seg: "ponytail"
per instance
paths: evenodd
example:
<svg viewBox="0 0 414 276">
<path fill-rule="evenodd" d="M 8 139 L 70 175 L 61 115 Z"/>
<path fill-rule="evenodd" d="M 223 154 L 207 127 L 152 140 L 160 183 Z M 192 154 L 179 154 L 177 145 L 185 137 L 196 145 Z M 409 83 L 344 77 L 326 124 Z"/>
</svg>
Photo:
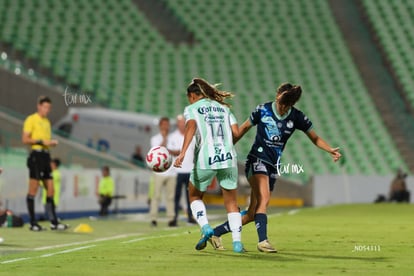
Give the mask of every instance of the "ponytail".
<svg viewBox="0 0 414 276">
<path fill-rule="evenodd" d="M 191 83 L 187 89 L 187 93 L 193 92 L 194 93 L 201 94 L 205 97 L 218 102 L 223 105 L 227 106 L 231 106 L 227 103 L 223 101 L 227 98 L 230 98 L 234 96 L 234 94 L 230 92 L 218 90 L 217 88 L 220 84 L 216 84 L 212 85 L 203 79 L 199 78 L 194 78 Z"/>
<path fill-rule="evenodd" d="M 278 87 L 277 92 L 278 95 L 281 95 L 278 100 L 281 105 L 290 106 L 292 106 L 300 99 L 302 92 L 301 86 L 297 85 L 293 85 L 289 83 L 283 83 Z"/>
</svg>

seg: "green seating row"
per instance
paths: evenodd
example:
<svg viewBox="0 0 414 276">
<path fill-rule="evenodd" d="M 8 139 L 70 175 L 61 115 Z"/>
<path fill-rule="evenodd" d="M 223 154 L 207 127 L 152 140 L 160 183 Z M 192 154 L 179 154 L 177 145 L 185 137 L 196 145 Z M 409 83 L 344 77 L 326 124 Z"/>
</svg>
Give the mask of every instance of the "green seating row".
<svg viewBox="0 0 414 276">
<path fill-rule="evenodd" d="M 285 176 L 305 182 L 312 174 L 340 174 L 345 172 L 352 174 L 390 174 L 396 167 L 405 166 L 390 136 L 387 132 L 360 77 L 333 18 L 326 0 L 305 1 L 223 0 L 165 0 L 166 7 L 194 34 L 196 43 L 192 45 L 172 45 L 165 40 L 130 0 L 57 1 L 38 1 L 4 0 L 0 5 L 0 40 L 10 43 L 69 83 L 77 84 L 84 90 L 93 93 L 96 98 L 114 108 L 172 116 L 181 113 L 186 104 L 185 88 L 193 76 L 200 76 L 210 81 L 223 83 L 222 88 L 236 93 L 233 103 L 233 110 L 240 123 L 246 119 L 258 103 L 274 100 L 277 86 L 286 81 L 301 84 L 304 90 L 303 97 L 298 106 L 311 118 L 318 133 L 333 145 L 342 147 L 346 160 L 342 167 L 331 162 L 329 155 L 315 148 L 303 134 L 297 132 L 289 143 L 282 162 L 304 164 L 305 174 Z M 254 131 L 250 131 L 237 145 L 241 161 L 249 150 L 254 136 Z"/>
<path fill-rule="evenodd" d="M 411 29 L 414 23 L 414 2 L 405 0 L 385 1 L 365 0 L 362 2 L 377 38 L 391 64 L 392 69 L 398 78 L 402 86 L 403 92 L 411 105 L 414 109 L 414 57 L 411 53 L 414 46 L 414 34 Z"/>
</svg>

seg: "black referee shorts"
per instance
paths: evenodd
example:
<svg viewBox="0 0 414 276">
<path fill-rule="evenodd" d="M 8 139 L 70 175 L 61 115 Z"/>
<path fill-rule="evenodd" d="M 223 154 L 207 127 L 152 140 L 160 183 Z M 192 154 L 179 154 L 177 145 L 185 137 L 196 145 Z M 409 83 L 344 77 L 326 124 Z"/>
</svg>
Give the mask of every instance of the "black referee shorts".
<svg viewBox="0 0 414 276">
<path fill-rule="evenodd" d="M 52 179 L 51 172 L 50 161 L 51 163 L 50 153 L 46 151 L 32 151 L 29 156 L 27 160 L 27 165 L 29 169 L 29 175 L 30 179 L 35 179 L 39 180 L 48 179 Z"/>
</svg>

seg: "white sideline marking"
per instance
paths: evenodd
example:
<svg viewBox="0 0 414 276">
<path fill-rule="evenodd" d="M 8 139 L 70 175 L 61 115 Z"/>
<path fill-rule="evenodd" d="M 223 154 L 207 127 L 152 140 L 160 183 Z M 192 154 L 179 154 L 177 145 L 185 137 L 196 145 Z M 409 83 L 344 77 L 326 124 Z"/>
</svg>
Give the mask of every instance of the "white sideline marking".
<svg viewBox="0 0 414 276">
<path fill-rule="evenodd" d="M 94 240 L 64 244 L 35 248 L 34 251 L 38 251 L 50 249 L 54 249 L 62 247 L 67 247 L 69 246 L 85 244 L 97 242 L 106 241 L 123 238 L 129 237 L 137 235 L 143 235 L 139 233 L 137 234 L 126 234 L 109 237 L 96 239 Z M 96 246 L 97 245 L 89 245 L 91 246 L 86 246 L 65 250 L 58 252 L 43 255 L 35 257 L 21 258 L 9 260 L 1 262 L 0 263 L 0 264 L 4 264 L 17 262 L 31 259 L 44 257 L 48 257 L 59 254 L 63 254 L 88 248 Z"/>
<path fill-rule="evenodd" d="M 19 259 L 14 259 L 6 261 L 1 262 L 0 264 L 4 264 L 16 262 L 30 259 L 32 258 L 17 258 Z"/>
<path fill-rule="evenodd" d="M 188 232 L 184 232 L 180 233 L 166 235 L 156 236 L 149 236 L 135 239 L 127 241 L 120 242 L 123 243 L 132 243 L 147 240 L 151 239 L 155 239 L 169 237 L 179 236 L 184 234 L 188 234 Z"/>
<path fill-rule="evenodd" d="M 282 216 L 282 213 L 275 213 L 277 214 L 272 214 L 267 217 L 275 217 Z"/>
<path fill-rule="evenodd" d="M 80 247 L 66 250 L 58 252 L 47 254 L 42 255 L 40 256 L 41 258 L 53 256 L 59 254 L 63 254 L 72 252 L 81 250 L 97 246 L 95 245 L 90 245 L 88 246 Z"/>
<path fill-rule="evenodd" d="M 288 215 L 293 215 L 299 212 L 299 209 L 294 209 L 296 210 L 292 210 L 288 212 Z"/>
<path fill-rule="evenodd" d="M 33 249 L 36 251 L 38 251 L 52 249 L 70 246 L 76 245 L 80 245 L 85 244 L 96 242 L 107 241 L 116 239 L 125 238 L 132 236 L 139 235 L 143 235 L 139 233 L 137 234 L 125 234 L 109 237 L 96 239 L 87 241 L 77 242 L 72 243 L 55 245 L 51 246 L 40 247 Z"/>
<path fill-rule="evenodd" d="M 42 250 L 51 249 L 56 249 L 54 248 L 69 246 L 90 243 L 104 241 L 128 237 L 136 235 L 143 235 L 141 234 L 122 234 L 124 235 L 119 235 L 111 237 L 97 239 L 88 241 L 57 245 L 52 246 L 35 248 L 34 250 L 38 251 Z M 81 250 L 97 246 L 95 244 L 93 245 L 79 247 L 65 250 L 53 253 L 46 254 L 39 256 L 35 257 L 21 258 L 4 261 L 0 263 L 0 264 L 4 264 L 17 262 L 37 258 L 41 258 L 50 257 L 59 254 L 63 254 Z M 180 233 L 166 235 L 156 236 L 155 237 L 151 236 L 139 238 L 127 241 L 121 242 L 122 243 L 130 243 L 137 242 L 145 240 L 161 238 L 179 236 L 184 234 L 188 234 L 188 232 L 184 232 Z"/>
<path fill-rule="evenodd" d="M 65 250 L 58 252 L 48 254 L 40 255 L 42 256 L 23 258 L 14 259 L 10 260 L 1 262 L 0 264 L 4 264 L 17 262 L 27 260 L 38 258 L 42 258 L 54 256 L 55 255 L 68 253 L 85 249 L 97 246 L 95 245 L 91 245 L 87 246 L 81 247 Z"/>
</svg>

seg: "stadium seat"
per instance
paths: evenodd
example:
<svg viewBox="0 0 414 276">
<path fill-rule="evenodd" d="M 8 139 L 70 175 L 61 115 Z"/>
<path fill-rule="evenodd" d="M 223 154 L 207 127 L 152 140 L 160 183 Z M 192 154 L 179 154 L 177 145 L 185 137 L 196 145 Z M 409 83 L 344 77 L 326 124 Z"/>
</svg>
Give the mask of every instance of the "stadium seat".
<svg viewBox="0 0 414 276">
<path fill-rule="evenodd" d="M 412 31 L 412 27 L 414 23 L 413 13 L 414 5 L 414 1 L 386 1 L 364 0 L 362 2 L 365 10 L 372 25 L 379 42 L 391 64 L 392 69 L 398 78 L 409 103 L 414 109 L 414 57 L 410 54 L 414 46 L 414 35 Z"/>
<path fill-rule="evenodd" d="M 313 173 L 326 174 L 346 172 L 353 174 L 385 174 L 393 172 L 395 164 L 405 167 L 389 135 L 386 131 L 353 62 L 325 0 L 263 1 L 259 6 L 255 0 L 236 1 L 232 0 L 202 0 L 194 1 L 174 0 L 164 1 L 165 5 L 194 36 L 197 42 L 191 45 L 186 44 L 174 45 L 166 41 L 140 10 L 129 0 L 112 1 L 108 0 L 75 1 L 8 1 L 0 2 L 0 39 L 11 44 L 44 67 L 49 69 L 58 77 L 63 77 L 68 84 L 79 85 L 80 89 L 95 94 L 97 101 L 110 108 L 123 109 L 173 117 L 180 113 L 188 103 L 184 91 L 191 78 L 198 76 L 213 82 L 221 82 L 223 89 L 235 92 L 236 96 L 233 100 L 233 110 L 240 124 L 248 117 L 257 104 L 274 100 L 276 88 L 280 83 L 288 81 L 301 84 L 304 90 L 302 98 L 298 105 L 313 121 L 316 131 L 334 145 L 343 148 L 346 159 L 343 169 L 334 164 L 326 153 L 316 149 L 302 133 L 295 134 L 287 147 L 284 157 L 289 162 L 303 163 L 306 168 L 303 175 L 287 175 L 286 177 L 306 182 Z M 244 160 L 254 138 L 254 129 L 237 144 L 240 160 Z M 388 23 L 397 20 L 386 15 L 383 1 L 377 5 L 368 0 L 364 0 L 364 5 L 373 10 L 372 15 L 382 15 Z M 407 54 L 394 56 L 399 71 L 413 72 L 413 67 L 405 67 L 413 57 Z M 405 51 L 413 48 L 413 38 L 404 43 L 400 38 L 397 46 Z M 381 153 L 386 145 L 388 151 L 370 165 L 368 155 Z M 402 77 L 402 82 L 407 88 L 414 84 L 412 78 Z M 397 13 L 406 14 L 404 10 L 394 5 Z M 385 30 L 379 36 L 389 39 Z M 398 38 L 406 32 L 402 31 L 394 34 Z M 277 20 L 288 15 L 290 20 Z M 413 5 L 407 1 L 407 6 Z"/>
</svg>

